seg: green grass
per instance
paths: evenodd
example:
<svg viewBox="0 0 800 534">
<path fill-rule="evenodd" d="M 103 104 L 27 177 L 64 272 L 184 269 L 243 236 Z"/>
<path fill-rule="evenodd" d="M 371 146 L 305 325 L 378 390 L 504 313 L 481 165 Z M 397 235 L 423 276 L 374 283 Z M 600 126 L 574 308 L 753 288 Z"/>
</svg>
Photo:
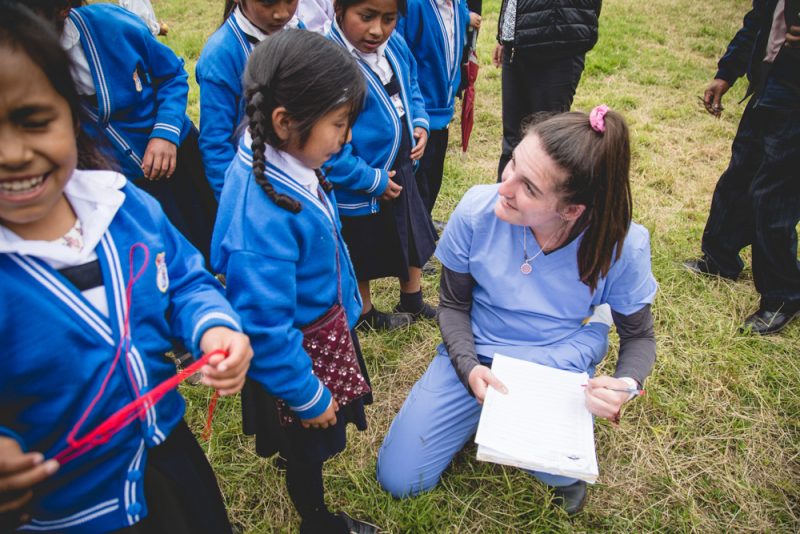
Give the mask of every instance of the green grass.
<svg viewBox="0 0 800 534">
<path fill-rule="evenodd" d="M 728 163 L 731 142 L 743 107 L 744 82 L 738 83 L 726 98 L 726 111 L 718 121 L 703 112 L 697 98 L 715 72 L 715 65 L 751 4 L 747 1 L 699 2 L 692 0 L 607 0 L 603 5 L 600 42 L 589 55 L 573 108 L 587 110 L 602 101 L 625 113 L 632 131 L 634 160 L 632 177 L 636 219 L 651 231 L 653 268 L 661 288 L 654 307 L 659 356 L 645 396 L 628 406 L 618 429 L 598 421 L 596 435 L 601 473 L 598 485 L 592 487 L 586 511 L 572 521 L 549 507 L 549 496 L 542 486 L 518 470 L 477 462 L 473 446 L 460 454 L 435 491 L 412 500 L 396 501 L 380 490 L 374 476 L 376 454 L 386 430 L 410 388 L 432 357 L 440 336 L 435 325 L 418 325 L 403 333 L 364 335 L 362 342 L 375 388 L 376 403 L 368 409 L 371 427 L 364 433 L 352 432 L 347 452 L 326 465 L 326 485 L 330 506 L 373 521 L 391 532 L 537 532 L 604 531 L 721 532 L 726 531 L 797 532 L 800 526 L 800 328 L 795 323 L 780 336 L 761 338 L 737 333 L 738 324 L 759 305 L 748 269 L 738 283 L 692 277 L 681 268 L 680 261 L 698 254 L 699 242 L 715 181 Z M 232 520 L 246 532 L 297 531 L 297 517 L 286 494 L 281 473 L 271 463 L 256 456 L 251 438 L 242 437 L 237 399 L 223 399 L 220 404 L 212 440 L 204 445 L 220 480 Z M 479 47 L 481 70 L 477 86 L 476 124 L 468 154 L 460 154 L 458 121 L 453 124 L 444 188 L 434 216 L 444 220 L 470 185 L 494 181 L 501 136 L 499 71 L 490 65 L 499 1 L 487 1 Z M 203 42 L 220 22 L 222 1 L 152 0 L 159 15 L 172 27 L 166 42 L 184 57 L 191 76 Z M 190 406 L 186 417 L 199 433 L 210 394 L 203 388 L 184 388 Z M 395 305 L 397 282 L 376 283 L 376 301 L 383 309 Z M 436 301 L 437 279 L 424 279 L 426 297 Z M 192 83 L 189 114 L 197 120 L 197 87 Z M 599 371 L 610 372 L 617 357 L 614 348 Z"/>
</svg>

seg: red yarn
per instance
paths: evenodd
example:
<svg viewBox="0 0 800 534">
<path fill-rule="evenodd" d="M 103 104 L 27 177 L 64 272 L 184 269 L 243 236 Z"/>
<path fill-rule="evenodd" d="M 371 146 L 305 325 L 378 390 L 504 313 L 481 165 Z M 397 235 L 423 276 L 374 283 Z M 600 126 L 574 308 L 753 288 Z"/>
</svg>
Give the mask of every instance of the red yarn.
<svg viewBox="0 0 800 534">
<path fill-rule="evenodd" d="M 149 262 L 149 248 L 142 243 L 136 243 L 129 250 L 129 278 L 126 288 L 126 305 L 120 342 L 117 347 L 114 359 L 97 393 L 77 422 L 68 434 L 66 439 L 68 446 L 53 457 L 62 465 L 72 460 L 94 448 L 107 442 L 116 434 L 136 419 L 143 419 L 146 412 L 170 391 L 178 387 L 180 383 L 203 367 L 215 354 L 222 354 L 227 358 L 227 351 L 216 350 L 204 355 L 191 365 L 155 387 L 144 395 L 140 395 L 140 391 L 134 378 L 129 357 L 125 357 L 128 377 L 135 393 L 136 399 L 124 406 L 85 436 L 77 438 L 79 430 L 102 397 L 123 352 L 127 355 L 130 351 L 130 316 L 133 286 L 143 274 Z M 203 435 L 207 440 L 211 432 L 211 423 L 219 392 L 215 392 L 210 403 L 206 426 Z M 136 249 L 141 249 L 144 253 L 144 260 L 137 273 L 133 272 Z"/>
</svg>

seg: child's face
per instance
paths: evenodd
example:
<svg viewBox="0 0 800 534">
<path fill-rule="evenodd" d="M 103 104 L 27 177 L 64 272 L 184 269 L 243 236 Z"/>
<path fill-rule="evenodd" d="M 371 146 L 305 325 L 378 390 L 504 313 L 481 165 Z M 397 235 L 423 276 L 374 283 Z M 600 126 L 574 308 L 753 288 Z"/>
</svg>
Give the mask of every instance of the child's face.
<svg viewBox="0 0 800 534">
<path fill-rule="evenodd" d="M 296 12 L 298 0 L 279 0 L 275 1 L 257 0 L 239 0 L 239 4 L 247 19 L 260 29 L 266 34 L 270 35 L 279 31 L 289 22 Z"/>
<path fill-rule="evenodd" d="M 337 19 L 344 35 L 351 44 L 362 53 L 372 53 L 389 38 L 396 25 L 397 19 L 397 0 L 366 0 L 348 8 L 343 12 L 337 11 Z"/>
<path fill-rule="evenodd" d="M 2 47 L 0 51 L 0 222 L 10 226 L 19 226 L 38 222 L 45 218 L 62 197 L 64 187 L 75 169 L 77 162 L 76 135 L 71 111 L 67 102 L 52 86 L 43 71 L 21 50 Z"/>
<path fill-rule="evenodd" d="M 301 147 L 297 136 L 290 136 L 285 149 L 290 154 L 312 169 L 318 169 L 330 158 L 341 150 L 342 146 L 350 141 L 351 137 L 349 125 L 349 117 L 350 107 L 342 106 L 328 113 L 315 123 L 305 144 Z"/>
</svg>

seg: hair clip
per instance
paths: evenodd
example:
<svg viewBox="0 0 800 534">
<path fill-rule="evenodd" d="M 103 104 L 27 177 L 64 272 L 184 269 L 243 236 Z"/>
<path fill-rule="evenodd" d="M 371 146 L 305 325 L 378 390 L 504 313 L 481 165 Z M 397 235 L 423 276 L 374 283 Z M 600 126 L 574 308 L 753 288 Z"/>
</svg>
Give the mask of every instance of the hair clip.
<svg viewBox="0 0 800 534">
<path fill-rule="evenodd" d="M 606 128 L 605 127 L 605 122 L 604 118 L 609 109 L 608 105 L 602 104 L 592 110 L 589 116 L 590 125 L 593 130 L 599 133 L 604 133 Z"/>
</svg>

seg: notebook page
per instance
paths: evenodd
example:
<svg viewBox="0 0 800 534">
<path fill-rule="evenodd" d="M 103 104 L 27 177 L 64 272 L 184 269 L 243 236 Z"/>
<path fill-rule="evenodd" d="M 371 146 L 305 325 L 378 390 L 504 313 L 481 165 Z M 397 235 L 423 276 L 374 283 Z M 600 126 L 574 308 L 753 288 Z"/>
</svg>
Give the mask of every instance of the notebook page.
<svg viewBox="0 0 800 534">
<path fill-rule="evenodd" d="M 592 481 L 597 475 L 592 416 L 585 407 L 583 384 L 588 382 L 588 374 L 568 372 L 496 354 L 491 371 L 508 387 L 509 393 L 504 395 L 490 388 L 484 403 L 475 441 L 481 446 L 479 458 L 556 474 L 565 474 Z"/>
</svg>

